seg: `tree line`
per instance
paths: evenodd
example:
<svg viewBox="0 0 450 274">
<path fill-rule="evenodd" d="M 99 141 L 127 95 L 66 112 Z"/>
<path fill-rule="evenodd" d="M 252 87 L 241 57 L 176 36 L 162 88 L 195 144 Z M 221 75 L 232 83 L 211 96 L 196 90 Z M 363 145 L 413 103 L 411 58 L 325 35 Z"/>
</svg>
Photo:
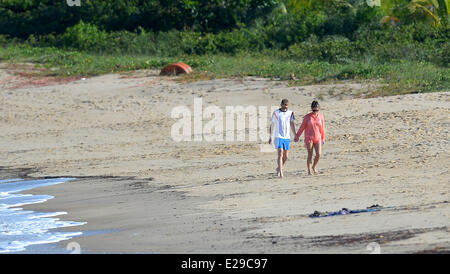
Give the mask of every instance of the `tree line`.
<svg viewBox="0 0 450 274">
<path fill-rule="evenodd" d="M 272 27 L 289 22 L 293 25 L 288 27 L 302 27 L 302 22 L 313 21 L 314 17 L 324 21 L 321 29 L 311 31 L 324 35 L 335 34 L 347 35 L 362 25 L 383 21 L 388 24 L 409 24 L 417 22 L 423 22 L 439 27 L 448 23 L 448 12 L 449 0 L 79 0 L 81 6 L 69 6 L 66 0 L 0 0 L 0 34 L 22 38 L 26 38 L 30 35 L 62 34 L 69 27 L 78 24 L 81 20 L 86 23 L 94 25 L 105 31 L 134 31 L 139 28 L 154 32 L 174 30 L 187 30 L 201 32 L 216 33 L 221 31 L 259 26 Z"/>
</svg>

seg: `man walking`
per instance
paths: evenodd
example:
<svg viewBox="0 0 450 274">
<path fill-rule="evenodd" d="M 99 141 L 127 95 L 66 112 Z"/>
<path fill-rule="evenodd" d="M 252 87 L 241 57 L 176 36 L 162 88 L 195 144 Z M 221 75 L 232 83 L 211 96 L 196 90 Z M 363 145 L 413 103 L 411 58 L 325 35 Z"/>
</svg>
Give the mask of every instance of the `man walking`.
<svg viewBox="0 0 450 274">
<path fill-rule="evenodd" d="M 278 157 L 277 164 L 278 162 L 277 175 L 278 177 L 283 178 L 283 166 L 288 158 L 288 155 L 290 147 L 290 131 L 291 129 L 295 135 L 295 126 L 294 122 L 295 118 L 294 113 L 291 109 L 288 108 L 290 102 L 286 99 L 281 100 L 281 107 L 273 113 L 270 128 L 270 133 L 269 144 L 273 143 L 272 142 L 272 135 L 274 135 L 274 145 L 278 152 Z"/>
</svg>

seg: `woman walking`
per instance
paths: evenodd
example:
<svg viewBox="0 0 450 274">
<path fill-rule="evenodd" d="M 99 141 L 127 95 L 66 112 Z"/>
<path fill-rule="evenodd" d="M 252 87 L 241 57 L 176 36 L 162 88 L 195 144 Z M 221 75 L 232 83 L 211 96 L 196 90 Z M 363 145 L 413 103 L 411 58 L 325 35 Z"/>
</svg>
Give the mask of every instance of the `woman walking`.
<svg viewBox="0 0 450 274">
<path fill-rule="evenodd" d="M 305 131 L 304 140 L 306 149 L 308 153 L 307 160 L 307 164 L 308 174 L 310 175 L 315 174 L 319 174 L 316 168 L 321 155 L 322 146 L 325 141 L 325 123 L 323 115 L 319 111 L 320 107 L 318 101 L 313 101 L 311 105 L 312 112 L 304 116 L 303 121 L 295 137 L 294 141 L 298 142 L 299 139 L 304 130 Z M 315 150 L 316 155 L 314 159 L 314 163 L 312 163 L 313 150 Z"/>
</svg>

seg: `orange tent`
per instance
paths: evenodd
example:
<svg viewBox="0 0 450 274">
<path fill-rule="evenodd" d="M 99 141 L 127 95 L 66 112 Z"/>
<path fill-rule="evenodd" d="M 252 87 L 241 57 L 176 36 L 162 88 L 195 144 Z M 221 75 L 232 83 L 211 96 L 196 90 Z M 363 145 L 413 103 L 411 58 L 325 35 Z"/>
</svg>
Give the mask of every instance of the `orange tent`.
<svg viewBox="0 0 450 274">
<path fill-rule="evenodd" d="M 191 72 L 192 70 L 190 66 L 184 63 L 180 62 L 176 63 L 174 63 L 169 65 L 165 67 L 161 70 L 160 75 L 176 75 L 185 73 L 187 74 Z"/>
</svg>

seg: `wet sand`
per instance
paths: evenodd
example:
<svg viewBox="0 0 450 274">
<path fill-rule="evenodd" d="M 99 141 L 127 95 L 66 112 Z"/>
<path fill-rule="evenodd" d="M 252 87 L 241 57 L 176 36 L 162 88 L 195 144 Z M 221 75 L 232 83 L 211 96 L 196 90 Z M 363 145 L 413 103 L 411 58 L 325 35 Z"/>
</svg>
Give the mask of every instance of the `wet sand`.
<svg viewBox="0 0 450 274">
<path fill-rule="evenodd" d="M 374 87 L 373 83 L 344 82 L 310 86 L 290 86 L 285 82 L 250 77 L 242 79 L 217 79 L 190 83 L 180 81 L 180 77 L 159 77 L 155 71 L 140 71 L 124 75 L 114 74 L 50 85 L 29 85 L 6 69 L 0 69 L 0 164 L 2 177 L 75 177 L 79 179 L 64 184 L 36 189 L 31 192 L 48 194 L 56 197 L 42 204 L 30 205 L 25 209 L 68 212 L 62 219 L 87 222 L 82 226 L 67 229 L 87 232 L 85 236 L 58 243 L 63 248 L 71 241 L 79 242 L 82 251 L 93 253 L 369 253 L 366 246 L 373 241 L 379 244 L 381 253 L 449 252 L 450 248 L 450 183 L 449 165 L 450 155 L 450 97 L 448 92 L 369 98 L 353 98 Z M 326 121 L 327 139 L 318 168 L 321 174 L 308 177 L 306 169 L 306 152 L 301 142 L 293 143 L 283 180 L 275 177 L 276 153 L 260 152 L 262 141 L 176 142 L 171 138 L 171 127 L 178 119 L 170 118 L 173 107 L 183 105 L 193 110 L 194 98 L 202 98 L 203 107 L 214 105 L 224 110 L 228 106 L 277 106 L 282 98 L 288 98 L 297 117 L 297 129 L 303 115 L 308 113 L 311 101 L 318 98 Z M 315 211 L 336 211 L 342 208 L 361 209 L 377 204 L 387 208 L 381 211 L 323 218 L 307 217 Z"/>
</svg>

